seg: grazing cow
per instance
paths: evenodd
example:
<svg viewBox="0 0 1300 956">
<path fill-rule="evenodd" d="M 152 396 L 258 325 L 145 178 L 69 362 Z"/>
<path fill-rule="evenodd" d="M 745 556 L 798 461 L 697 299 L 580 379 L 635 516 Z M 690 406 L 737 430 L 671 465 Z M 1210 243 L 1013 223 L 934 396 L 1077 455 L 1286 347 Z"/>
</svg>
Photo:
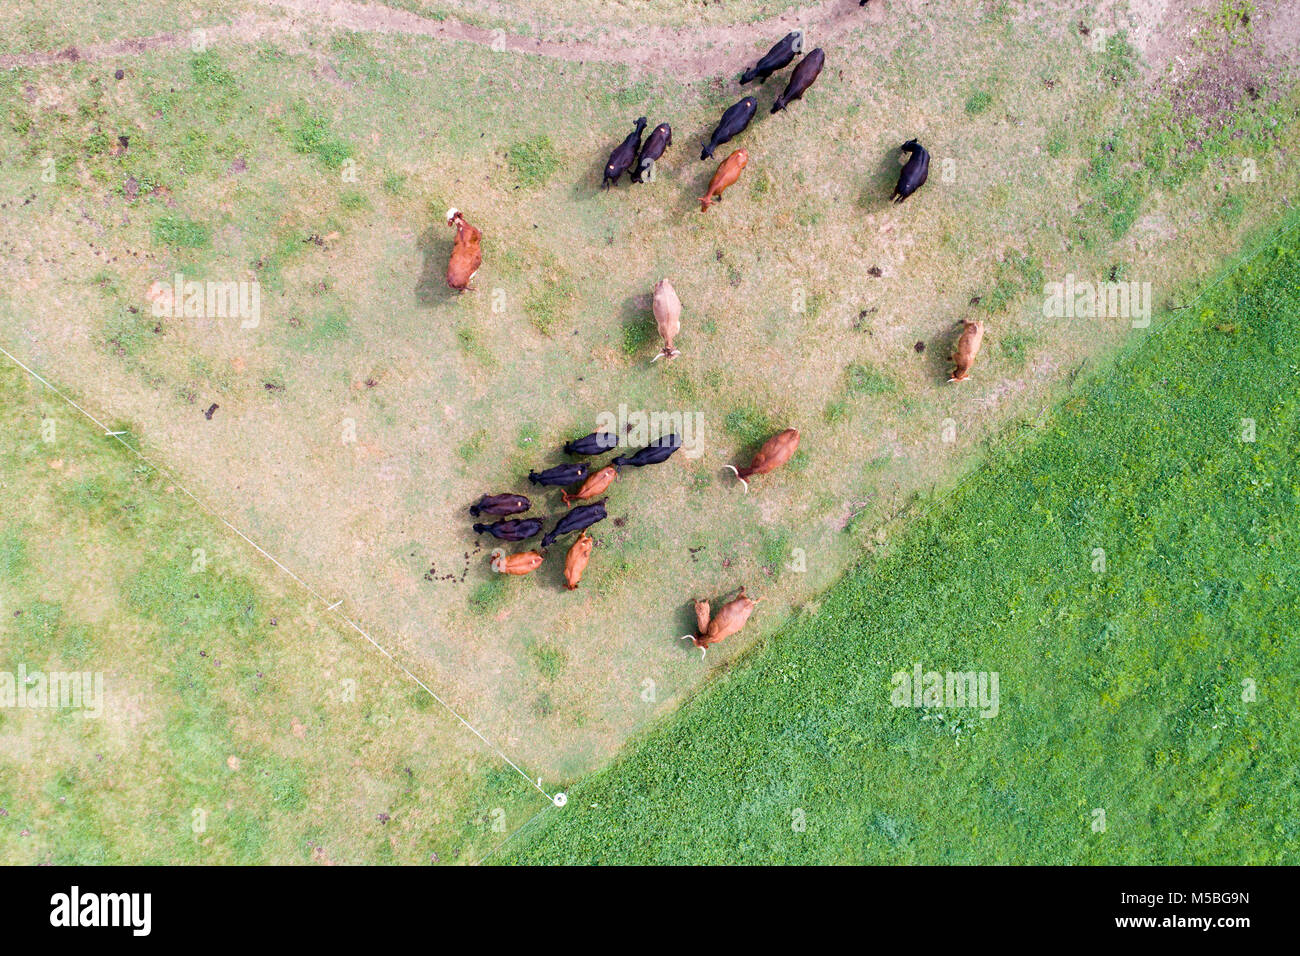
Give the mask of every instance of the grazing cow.
<svg viewBox="0 0 1300 956">
<path fill-rule="evenodd" d="M 901 151 L 909 154 L 909 158 L 901 170 L 899 179 L 891 198 L 895 203 L 901 203 L 927 181 L 930 155 L 915 138 L 901 145 Z"/>
<path fill-rule="evenodd" d="M 583 480 L 587 477 L 589 465 L 584 463 L 558 465 L 540 472 L 530 471 L 528 478 L 531 483 L 547 486 L 568 486 Z"/>
<path fill-rule="evenodd" d="M 968 380 L 971 366 L 981 346 L 985 328 L 984 321 L 969 321 L 962 319 L 963 330 L 951 355 L 954 368 L 949 382 L 958 382 Z"/>
<path fill-rule="evenodd" d="M 490 557 L 490 567 L 493 572 L 516 575 L 526 575 L 537 569 L 544 561 L 543 555 L 533 550 L 526 551 L 511 555 L 507 554 L 503 548 L 497 548 L 492 551 Z"/>
<path fill-rule="evenodd" d="M 708 190 L 705 196 L 701 198 L 701 211 L 706 211 L 713 204 L 721 199 L 721 195 L 724 190 L 736 182 L 748 161 L 748 152 L 742 148 L 735 151 L 722 162 L 710 182 Z"/>
<path fill-rule="evenodd" d="M 696 635 L 683 635 L 681 639 L 691 639 L 696 647 L 701 649 L 703 658 L 707 653 L 707 647 L 719 642 L 741 630 L 751 615 L 755 606 L 762 599 L 752 600 L 745 596 L 745 590 L 743 585 L 734 599 L 724 604 L 712 618 L 708 618 L 708 606 L 706 602 L 696 601 L 697 624 L 701 624 Z"/>
<path fill-rule="evenodd" d="M 608 465 L 589 476 L 576 494 L 570 495 L 567 491 L 562 493 L 563 502 L 566 506 L 574 500 L 580 500 L 594 497 L 604 492 L 617 476 L 617 470 L 612 466 Z"/>
<path fill-rule="evenodd" d="M 787 35 L 775 45 L 760 59 L 756 65 L 743 73 L 740 79 L 742 86 L 757 78 L 762 84 L 774 72 L 787 66 L 797 54 L 801 53 L 803 48 L 803 30 L 795 30 Z"/>
<path fill-rule="evenodd" d="M 587 565 L 595 540 L 583 531 L 568 551 L 566 558 L 564 572 L 567 590 L 573 590 L 577 588 Z"/>
<path fill-rule="evenodd" d="M 575 507 L 562 517 L 551 531 L 544 535 L 541 542 L 541 547 L 546 548 L 557 538 L 565 534 L 582 530 L 606 518 L 606 501 L 602 500 L 593 504 Z"/>
<path fill-rule="evenodd" d="M 825 58 L 822 48 L 816 48 L 800 61 L 792 73 L 791 78 L 785 90 L 775 101 L 771 109 L 773 114 L 783 109 L 790 103 L 800 99 L 817 78 L 822 70 Z"/>
<path fill-rule="evenodd" d="M 615 184 L 622 175 L 630 170 L 636 159 L 641 140 L 641 134 L 647 123 L 647 118 L 641 117 L 636 121 L 634 130 L 625 139 L 611 154 L 603 175 L 602 188 Z"/>
<path fill-rule="evenodd" d="M 667 123 L 662 123 L 655 128 L 645 142 L 636 161 L 635 170 L 630 174 L 633 182 L 644 183 L 654 164 L 662 155 L 665 149 L 672 144 L 672 135 L 671 126 Z"/>
<path fill-rule="evenodd" d="M 468 289 L 482 262 L 481 239 L 481 231 L 468 223 L 461 212 L 454 207 L 448 210 L 446 219 L 448 226 L 454 227 L 456 231 L 453 248 L 447 271 L 447 283 L 450 288 L 463 292 Z"/>
<path fill-rule="evenodd" d="M 490 524 L 482 523 L 473 524 L 473 531 L 477 534 L 488 533 L 499 540 L 510 541 L 521 541 L 535 536 L 542 531 L 542 523 L 540 519 L 531 518 L 529 519 L 511 519 Z"/>
<path fill-rule="evenodd" d="M 514 494 L 504 493 L 493 495 L 483 495 L 476 504 L 470 506 L 469 511 L 471 515 L 476 517 L 482 514 L 497 516 L 506 516 L 528 511 L 531 506 L 530 500 L 525 496 Z"/>
<path fill-rule="evenodd" d="M 629 456 L 620 456 L 613 459 L 611 464 L 619 471 L 624 464 L 639 467 L 660 463 L 666 460 L 681 447 L 681 439 L 675 434 L 660 438 Z"/>
<path fill-rule="evenodd" d="M 671 283 L 666 279 L 661 279 L 654 288 L 653 303 L 653 310 L 659 334 L 666 344 L 652 361 L 657 361 L 661 358 L 673 359 L 681 353 L 673 345 L 674 338 L 680 330 L 681 303 Z"/>
<path fill-rule="evenodd" d="M 746 128 L 756 113 L 757 103 L 754 97 L 745 97 L 725 111 L 718 125 L 713 132 L 709 142 L 703 145 L 700 157 L 702 161 L 711 157 L 717 147 L 723 145 Z"/>
<path fill-rule="evenodd" d="M 565 444 L 563 449 L 567 454 L 586 457 L 599 455 L 618 447 L 618 438 L 613 432 L 598 431 Z"/>
<path fill-rule="evenodd" d="M 731 465 L 727 465 L 737 476 L 744 486 L 746 494 L 749 486 L 747 480 L 751 475 L 765 474 L 785 464 L 794 454 L 799 444 L 800 435 L 797 429 L 790 428 L 779 433 L 766 441 L 753 458 L 749 467 L 738 469 Z"/>
</svg>

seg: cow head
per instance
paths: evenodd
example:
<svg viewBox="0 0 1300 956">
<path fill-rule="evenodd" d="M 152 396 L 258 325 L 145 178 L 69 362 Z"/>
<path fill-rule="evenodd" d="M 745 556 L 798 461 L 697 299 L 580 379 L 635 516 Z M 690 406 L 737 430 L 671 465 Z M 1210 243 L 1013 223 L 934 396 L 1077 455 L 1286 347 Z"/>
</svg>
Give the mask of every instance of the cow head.
<svg viewBox="0 0 1300 956">
<path fill-rule="evenodd" d="M 460 211 L 454 207 L 452 207 L 447 211 L 446 220 L 448 226 L 454 226 L 457 218 L 461 217 Z"/>
</svg>

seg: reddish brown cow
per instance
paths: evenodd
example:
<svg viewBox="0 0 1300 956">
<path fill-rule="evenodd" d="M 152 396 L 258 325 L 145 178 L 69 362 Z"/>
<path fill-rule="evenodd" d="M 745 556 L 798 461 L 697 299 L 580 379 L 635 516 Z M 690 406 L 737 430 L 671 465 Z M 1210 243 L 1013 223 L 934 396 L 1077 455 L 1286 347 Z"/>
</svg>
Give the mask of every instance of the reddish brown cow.
<svg viewBox="0 0 1300 956">
<path fill-rule="evenodd" d="M 748 152 L 743 148 L 735 151 L 722 162 L 712 178 L 706 195 L 700 199 L 702 211 L 706 211 L 711 205 L 720 200 L 723 191 L 736 182 L 748 161 Z"/>
<path fill-rule="evenodd" d="M 707 655 L 708 646 L 720 642 L 743 628 L 752 613 L 754 608 L 762 599 L 752 600 L 745 596 L 745 590 L 743 585 L 734 599 L 724 604 L 712 618 L 708 618 L 709 606 L 707 602 L 695 601 L 695 608 L 699 627 L 697 635 L 683 635 L 682 639 L 691 639 L 696 647 L 702 650 L 702 658 Z"/>
<path fill-rule="evenodd" d="M 564 572 L 566 581 L 566 589 L 573 590 L 577 588 L 587 565 L 595 540 L 583 531 L 567 553 Z"/>
<path fill-rule="evenodd" d="M 450 288 L 463 292 L 469 288 L 469 284 L 479 269 L 482 261 L 481 240 L 481 231 L 469 223 L 458 209 L 450 208 L 447 214 L 447 224 L 457 230 L 447 272 L 447 283 Z"/>
<path fill-rule="evenodd" d="M 498 548 L 491 551 L 490 566 L 494 572 L 515 575 L 526 575 L 537 569 L 543 561 L 543 557 L 539 552 L 531 550 L 520 552 L 516 554 L 507 554 L 503 548 Z"/>
<path fill-rule="evenodd" d="M 563 502 L 566 506 L 575 500 L 581 500 L 597 496 L 606 490 L 618 474 L 617 470 L 612 466 L 607 465 L 588 477 L 577 493 L 570 495 L 567 491 L 562 493 Z"/>
<path fill-rule="evenodd" d="M 768 439 L 754 456 L 749 467 L 738 469 L 731 465 L 724 466 L 733 470 L 744 486 L 745 492 L 748 493 L 748 477 L 757 474 L 765 474 L 783 465 L 793 456 L 799 444 L 800 435 L 797 429 L 789 428 Z"/>
<path fill-rule="evenodd" d="M 960 382 L 968 379 L 971 366 L 980 349 L 985 329 L 984 322 L 979 320 L 971 321 L 962 319 L 963 329 L 951 357 L 954 367 L 949 382 Z"/>
</svg>

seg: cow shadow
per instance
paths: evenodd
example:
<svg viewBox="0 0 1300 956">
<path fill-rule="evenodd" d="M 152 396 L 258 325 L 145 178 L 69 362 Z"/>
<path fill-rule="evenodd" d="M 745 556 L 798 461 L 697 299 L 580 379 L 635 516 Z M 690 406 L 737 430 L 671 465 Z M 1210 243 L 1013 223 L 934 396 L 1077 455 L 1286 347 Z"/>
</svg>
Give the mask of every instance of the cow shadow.
<svg viewBox="0 0 1300 956">
<path fill-rule="evenodd" d="M 700 654 L 692 641 L 682 639 L 684 635 L 697 635 L 697 622 L 693 600 L 688 599 L 685 603 L 679 606 L 673 619 L 676 623 L 676 629 L 672 637 L 673 642 L 676 647 L 698 658 Z"/>
<path fill-rule="evenodd" d="M 859 197 L 858 207 L 871 210 L 880 210 L 893 205 L 892 196 L 903 167 L 898 161 L 902 151 L 895 149 L 883 155 L 875 170 L 867 180 Z"/>
<path fill-rule="evenodd" d="M 946 383 L 951 374 L 951 356 L 962 331 L 961 320 L 954 320 L 951 324 L 947 324 L 933 334 L 926 343 L 927 370 L 930 376 L 939 383 Z"/>
<path fill-rule="evenodd" d="M 605 191 L 603 187 L 603 175 L 607 160 L 596 155 L 590 162 L 577 180 L 571 186 L 571 198 L 575 200 L 589 200 Z M 625 176 L 611 189 L 615 189 L 622 185 L 629 185 Z"/>
<path fill-rule="evenodd" d="M 643 340 L 647 342 L 658 342 L 658 330 L 653 314 L 653 299 L 651 294 L 641 294 L 628 297 L 623 301 L 618 314 L 619 320 L 618 333 L 625 340 Z M 640 357 L 639 353 L 630 357 L 635 360 Z"/>
<path fill-rule="evenodd" d="M 681 197 L 680 203 L 682 211 L 707 214 L 707 210 L 700 210 L 700 198 L 707 193 L 709 185 L 721 164 L 730 153 L 720 156 L 715 152 L 714 156 L 702 161 L 698 159 L 698 151 L 690 159 L 690 165 L 683 169 L 681 179 L 684 192 Z M 744 176 L 742 172 L 742 178 L 738 180 L 719 197 L 715 197 L 714 205 L 725 206 L 729 195 L 740 186 Z M 698 170 L 693 176 L 692 169 Z M 719 152 L 726 147 L 719 147 Z"/>
<path fill-rule="evenodd" d="M 422 257 L 421 271 L 414 290 L 417 303 L 427 306 L 432 306 L 449 301 L 460 294 L 448 286 L 446 280 L 446 271 L 454 246 L 454 233 L 446 226 L 431 226 L 420 235 L 417 241 L 417 247 Z"/>
</svg>

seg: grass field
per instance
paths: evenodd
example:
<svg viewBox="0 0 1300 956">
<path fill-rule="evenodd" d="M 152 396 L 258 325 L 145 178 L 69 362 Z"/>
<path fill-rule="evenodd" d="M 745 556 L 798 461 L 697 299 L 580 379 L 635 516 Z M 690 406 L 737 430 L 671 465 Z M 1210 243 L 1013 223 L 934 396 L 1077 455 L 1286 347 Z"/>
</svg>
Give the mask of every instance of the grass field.
<svg viewBox="0 0 1300 956">
<path fill-rule="evenodd" d="M 362 815 L 332 819 L 324 846 L 336 861 L 476 859 L 546 802 L 493 752 L 497 747 L 552 793 L 581 779 L 823 595 L 864 552 L 885 553 L 920 502 L 942 494 L 1112 356 L 1137 331 L 1123 318 L 1081 323 L 1043 319 L 1043 285 L 1071 275 L 1150 282 L 1159 308 L 1182 306 L 1246 239 L 1284 214 L 1300 178 L 1294 161 L 1300 104 L 1270 2 L 1244 27 L 1204 0 L 1178 4 L 1160 30 L 1073 2 L 909 4 L 668 3 L 255 2 L 177 2 L 143 25 L 119 3 L 63 9 L 44 0 L 0 11 L 0 341 L 171 475 L 102 478 L 116 494 L 77 493 L 83 477 L 138 465 L 17 376 L 5 534 L 35 564 L 0 587 L 7 634 L 51 604 L 75 632 L 99 636 L 84 660 L 148 678 L 151 729 L 131 759 L 190 768 L 168 801 L 97 779 L 119 816 L 102 824 L 104 854 L 127 859 L 150 821 L 229 786 L 220 746 L 327 719 L 335 729 L 296 747 L 296 778 L 319 799 L 269 823 L 268 835 L 245 853 L 213 835 L 212 858 L 298 860 L 307 819 L 342 800 Z M 526 491 L 522 476 L 618 407 L 683 414 L 703 423 L 699 455 L 618 479 L 582 589 L 565 592 L 555 558 L 531 579 L 502 581 L 469 531 L 465 506 L 483 492 Z M 706 216 L 697 205 L 714 165 L 698 162 L 698 141 L 740 93 L 734 77 L 795 18 L 828 53 L 827 71 L 795 109 L 767 116 L 779 79 L 762 88 L 745 178 Z M 230 657 L 274 647 L 286 686 L 247 717 L 255 687 L 213 679 L 201 758 L 187 757 L 170 726 L 198 719 L 176 695 L 174 654 L 209 639 Z M 261 323 L 152 315 L 146 290 L 176 275 L 259 284 Z M 701 660 L 681 642 L 693 598 L 743 584 L 765 600 L 749 627 Z M 320 647 L 334 647 L 388 694 L 374 750 L 350 757 L 367 720 L 322 698 Z M 640 114 L 676 130 L 653 184 L 599 191 L 599 168 Z M 442 283 L 450 242 L 442 211 L 454 204 L 485 232 L 477 292 L 456 297 Z M 27 767 L 5 786 L 52 849 L 8 844 L 23 861 L 75 852 L 31 820 L 57 812 L 53 765 Z M 743 496 L 725 469 L 787 424 L 804 433 L 797 459 Z M 259 613 L 219 590 L 203 595 L 200 634 L 172 584 L 201 547 Z M 657 365 L 648 293 L 666 275 L 685 303 L 679 360 Z M 991 327 L 975 380 L 958 389 L 945 383 L 955 318 L 975 315 Z M 918 135 L 935 155 L 930 184 L 901 208 L 885 202 L 898 169 L 897 145 Z M 353 619 L 490 740 L 485 747 L 341 622 Z M 420 821 L 379 808 L 398 762 L 421 778 Z M 216 520 L 167 486 L 185 487 L 311 585 L 302 591 Z M 24 718 L 15 741 L 40 732 L 73 763 L 85 754 L 75 735 Z M 85 533 L 84 583 L 51 571 Z M 45 648 L 31 635 L 4 645 L 0 669 Z M 38 425 L 50 415 L 78 450 L 44 448 Z M 342 759 L 360 759 L 355 775 L 328 777 Z"/>
<path fill-rule="evenodd" d="M 104 684 L 102 716 L 91 720 L 74 711 L 0 708 L 0 860 L 13 864 L 336 862 L 456 863 L 477 860 L 536 809 L 538 793 L 456 727 L 445 712 L 329 615 L 314 611 L 300 589 L 268 576 L 260 558 L 224 533 L 170 482 L 11 365 L 0 371 L 0 670 L 102 672 Z"/>
<path fill-rule="evenodd" d="M 614 862 L 1294 864 L 1300 860 L 1300 735 L 1294 718 L 1300 675 L 1295 611 L 1300 557 L 1300 459 L 1300 216 L 1293 215 L 1285 232 L 1242 269 L 1082 387 L 1047 418 L 1025 451 L 998 456 L 948 499 L 932 504 L 885 556 L 865 561 L 826 595 L 819 608 L 791 624 L 624 758 L 574 789 L 567 809 L 549 812 L 509 843 L 509 862 Z M 892 675 L 918 662 L 927 670 L 998 672 L 1001 705 L 991 718 L 966 710 L 891 706 Z"/>
</svg>

